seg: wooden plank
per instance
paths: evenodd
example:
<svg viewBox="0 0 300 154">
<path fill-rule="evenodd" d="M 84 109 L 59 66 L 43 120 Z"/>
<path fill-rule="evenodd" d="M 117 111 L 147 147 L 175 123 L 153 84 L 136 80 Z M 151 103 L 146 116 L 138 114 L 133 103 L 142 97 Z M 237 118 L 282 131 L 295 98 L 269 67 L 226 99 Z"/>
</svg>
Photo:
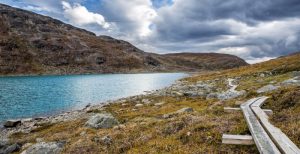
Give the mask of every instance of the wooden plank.
<svg viewBox="0 0 300 154">
<path fill-rule="evenodd" d="M 239 108 L 225 107 L 224 106 L 224 111 L 228 113 L 236 112 L 237 111 L 241 111 L 241 109 Z"/>
<path fill-rule="evenodd" d="M 260 153 L 267 154 L 280 154 L 280 152 L 273 142 L 264 129 L 258 120 L 253 112 L 249 106 L 257 101 L 261 101 L 260 100 L 265 98 L 261 97 L 257 97 L 259 98 L 254 98 L 242 104 L 241 107 L 242 110 L 247 123 L 252 136 L 257 147 Z"/>
<path fill-rule="evenodd" d="M 269 116 L 273 115 L 273 111 L 269 109 L 261 109 Z"/>
<path fill-rule="evenodd" d="M 258 106 L 251 106 L 252 109 L 255 114 L 258 118 L 264 128 L 273 141 L 277 146 L 282 153 L 289 154 L 300 154 L 300 150 L 285 134 L 279 129 L 274 126 L 269 122 L 267 114 Z"/>
<path fill-rule="evenodd" d="M 241 111 L 241 109 L 239 108 L 225 107 L 224 108 L 224 112 L 229 113 L 235 113 L 233 112 Z M 269 109 L 263 109 L 264 112 L 269 116 L 273 114 L 273 111 Z"/>
<path fill-rule="evenodd" d="M 252 136 L 248 135 L 237 135 L 223 134 L 222 139 L 222 143 L 225 144 L 243 145 L 251 145 L 255 144 L 253 140 Z"/>
</svg>

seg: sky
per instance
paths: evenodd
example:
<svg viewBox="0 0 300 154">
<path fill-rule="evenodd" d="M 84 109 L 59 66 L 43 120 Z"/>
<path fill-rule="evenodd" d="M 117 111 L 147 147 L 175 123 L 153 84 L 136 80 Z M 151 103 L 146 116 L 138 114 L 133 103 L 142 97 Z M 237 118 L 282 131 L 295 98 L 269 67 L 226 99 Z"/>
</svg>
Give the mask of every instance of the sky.
<svg viewBox="0 0 300 154">
<path fill-rule="evenodd" d="M 12 6 L 28 10 L 55 18 L 78 27 L 86 29 L 100 35 L 107 35 L 128 41 L 146 52 L 163 53 L 188 52 L 206 53 L 211 52 L 232 54 L 240 57 L 251 63 L 256 63 L 292 53 L 300 50 L 300 0 L 0 0 L 0 2 Z"/>
</svg>

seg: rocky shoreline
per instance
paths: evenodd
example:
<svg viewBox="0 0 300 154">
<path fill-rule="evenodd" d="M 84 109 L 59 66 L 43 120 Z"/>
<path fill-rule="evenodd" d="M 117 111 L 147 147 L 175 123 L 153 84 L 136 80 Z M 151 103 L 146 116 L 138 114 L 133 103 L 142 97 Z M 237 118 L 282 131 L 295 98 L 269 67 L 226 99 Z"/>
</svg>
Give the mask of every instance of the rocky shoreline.
<svg viewBox="0 0 300 154">
<path fill-rule="evenodd" d="M 200 81 L 193 83 L 183 80 L 178 80 L 171 86 L 158 90 L 150 91 L 144 94 L 123 98 L 113 101 L 109 101 L 104 104 L 99 105 L 87 106 L 83 109 L 79 110 L 71 111 L 60 114 L 47 117 L 40 117 L 15 120 L 9 120 L 4 123 L 4 127 L 0 128 L 0 143 L 1 141 L 0 153 L 3 146 L 11 152 L 15 150 L 24 149 L 30 145 L 20 145 L 17 143 L 10 143 L 9 136 L 16 133 L 31 133 L 33 130 L 50 125 L 80 119 L 87 119 L 86 126 L 97 129 L 104 128 L 123 127 L 114 117 L 105 111 L 106 107 L 112 104 L 117 103 L 123 106 L 128 106 L 127 102 L 133 103 L 134 108 L 131 110 L 137 110 L 142 107 L 151 104 L 154 106 L 160 106 L 164 105 L 164 101 L 158 102 L 154 102 L 148 97 L 157 96 L 186 97 L 200 97 L 206 99 L 217 99 L 221 101 L 232 99 L 247 94 L 245 90 L 238 91 L 237 88 L 240 78 L 236 78 L 232 79 L 229 78 L 225 79 L 219 79 Z M 257 90 L 257 93 L 263 93 L 275 90 L 281 86 L 300 84 L 300 80 L 299 73 L 295 73 L 294 78 L 289 79 L 279 83 L 270 84 Z M 56 148 L 62 147 L 63 143 L 45 143 L 43 139 L 36 139 L 36 142 L 40 145 L 34 145 L 38 147 L 31 149 L 33 150 L 39 147 L 43 148 L 48 147 L 56 147 L 53 151 L 60 152 Z M 163 119 L 167 119 L 177 115 L 178 114 L 186 112 L 193 112 L 193 108 L 185 107 L 175 112 L 166 114 L 162 116 Z M 104 138 L 105 142 L 109 142 L 109 138 Z M 265 76 L 265 74 L 261 74 L 261 76 Z"/>
</svg>

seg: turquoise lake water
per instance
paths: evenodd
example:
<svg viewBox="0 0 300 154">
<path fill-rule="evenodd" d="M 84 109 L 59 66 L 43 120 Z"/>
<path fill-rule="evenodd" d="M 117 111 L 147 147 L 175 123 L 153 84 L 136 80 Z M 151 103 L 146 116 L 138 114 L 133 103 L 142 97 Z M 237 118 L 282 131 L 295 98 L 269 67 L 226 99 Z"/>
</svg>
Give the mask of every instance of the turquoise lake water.
<svg viewBox="0 0 300 154">
<path fill-rule="evenodd" d="M 97 75 L 83 75 L 61 76 L 47 76 L 25 77 L 0 77 L 0 122 L 9 119 L 23 118 L 39 116 L 45 116 L 71 110 L 84 108 L 87 104 L 99 104 L 99 103 L 124 97 L 142 94 L 146 91 L 159 89 L 170 85 L 180 78 L 187 76 L 187 74 L 179 73 L 155 73 L 153 74 L 119 74 Z"/>
</svg>

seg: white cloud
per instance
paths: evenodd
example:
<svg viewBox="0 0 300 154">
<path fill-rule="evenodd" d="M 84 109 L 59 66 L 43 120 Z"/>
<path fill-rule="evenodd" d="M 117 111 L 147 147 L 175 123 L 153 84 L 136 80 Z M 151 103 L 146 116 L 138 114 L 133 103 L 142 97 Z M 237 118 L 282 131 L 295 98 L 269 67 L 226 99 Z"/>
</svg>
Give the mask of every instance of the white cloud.
<svg viewBox="0 0 300 154">
<path fill-rule="evenodd" d="M 115 24 L 119 27 L 120 32 L 125 32 L 128 38 L 138 37 L 138 39 L 151 35 L 152 31 L 151 26 L 153 22 L 153 20 L 157 17 L 157 13 L 155 9 L 153 8 L 151 0 L 132 0 L 128 1 L 122 0 L 104 0 L 103 2 L 106 13 L 114 20 L 117 20 Z"/>
<path fill-rule="evenodd" d="M 104 17 L 100 14 L 89 12 L 86 7 L 79 5 L 81 4 L 75 3 L 73 6 L 69 3 L 65 1 L 62 1 L 64 12 L 63 11 L 65 18 L 67 18 L 70 22 L 79 26 L 83 26 L 91 24 L 97 24 L 101 26 L 102 28 L 107 29 L 111 26 L 110 25 L 108 22 L 106 22 Z"/>
<path fill-rule="evenodd" d="M 246 62 L 250 64 L 254 64 L 259 63 L 273 59 L 277 58 L 275 57 L 264 57 L 260 58 L 255 58 L 247 59 Z"/>
</svg>

